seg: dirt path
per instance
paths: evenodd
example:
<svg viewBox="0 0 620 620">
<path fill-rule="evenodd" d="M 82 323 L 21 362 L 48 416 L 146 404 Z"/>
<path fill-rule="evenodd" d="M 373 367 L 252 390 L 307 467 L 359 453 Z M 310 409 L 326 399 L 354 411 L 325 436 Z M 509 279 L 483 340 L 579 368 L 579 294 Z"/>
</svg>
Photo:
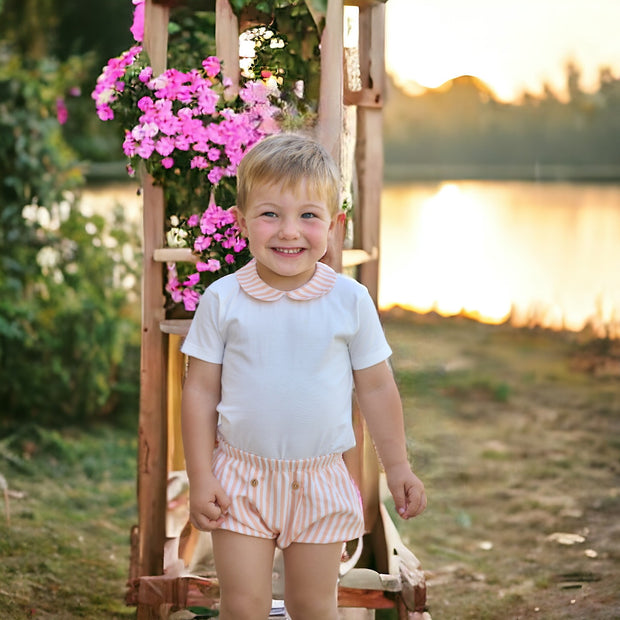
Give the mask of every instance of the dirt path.
<svg viewBox="0 0 620 620">
<path fill-rule="evenodd" d="M 422 518 L 400 526 L 402 536 L 419 558 L 428 574 L 430 610 L 435 620 L 475 618 L 620 619 L 620 342 L 590 341 L 583 335 L 481 325 L 467 320 L 415 315 L 396 310 L 385 315 L 386 332 L 394 350 L 393 360 L 405 406 L 412 458 L 429 491 L 429 508 Z"/>
</svg>

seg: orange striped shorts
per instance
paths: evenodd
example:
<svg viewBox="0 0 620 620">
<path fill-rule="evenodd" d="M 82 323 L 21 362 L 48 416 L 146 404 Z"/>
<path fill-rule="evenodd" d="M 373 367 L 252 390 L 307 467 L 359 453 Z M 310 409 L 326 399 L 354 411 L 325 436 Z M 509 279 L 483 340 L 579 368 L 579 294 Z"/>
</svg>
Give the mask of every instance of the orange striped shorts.
<svg viewBox="0 0 620 620">
<path fill-rule="evenodd" d="M 334 454 L 298 460 L 284 460 L 264 458 L 235 448 L 220 437 L 214 454 L 213 472 L 231 500 L 231 504 L 220 528 L 256 537 L 274 539 L 278 547 L 285 548 L 292 543 L 327 543 L 342 542 L 358 538 L 364 534 L 363 510 L 360 494 L 346 467 L 341 454 Z"/>
</svg>

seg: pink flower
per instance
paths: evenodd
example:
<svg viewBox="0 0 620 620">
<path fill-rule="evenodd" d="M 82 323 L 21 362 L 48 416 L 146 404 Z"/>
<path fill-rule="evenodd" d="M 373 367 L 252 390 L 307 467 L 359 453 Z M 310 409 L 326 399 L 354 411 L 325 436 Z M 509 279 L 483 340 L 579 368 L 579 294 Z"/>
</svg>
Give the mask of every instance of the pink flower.
<svg viewBox="0 0 620 620">
<path fill-rule="evenodd" d="M 259 81 L 255 81 L 253 82 L 249 82 L 240 90 L 239 95 L 242 100 L 247 103 L 252 104 L 258 103 L 263 104 L 268 103 L 268 89 L 264 83 Z"/>
<path fill-rule="evenodd" d="M 135 6 L 133 17 L 133 23 L 129 30 L 137 42 L 142 42 L 144 34 L 145 0 L 131 0 Z"/>
<path fill-rule="evenodd" d="M 139 99 L 136 105 L 140 111 L 146 112 L 153 109 L 154 105 L 152 100 L 149 96 L 144 96 Z"/>
<path fill-rule="evenodd" d="M 174 150 L 174 141 L 172 138 L 164 136 L 159 139 L 156 144 L 155 148 L 158 153 L 165 157 L 171 154 Z"/>
<path fill-rule="evenodd" d="M 141 82 L 146 83 L 152 78 L 153 71 L 152 67 L 148 66 L 147 66 L 140 71 L 138 78 Z"/>
<path fill-rule="evenodd" d="M 233 264 L 235 260 L 234 256 L 231 254 L 226 254 L 224 258 L 225 262 L 228 264 Z"/>
<path fill-rule="evenodd" d="M 114 119 L 114 113 L 111 107 L 107 104 L 103 104 L 97 108 L 97 114 L 100 120 L 105 121 Z"/>
<path fill-rule="evenodd" d="M 189 311 L 194 311 L 197 307 L 200 300 L 200 294 L 194 290 L 188 289 L 183 290 L 183 301 L 185 309 Z"/>
<path fill-rule="evenodd" d="M 215 185 L 219 182 L 224 175 L 224 169 L 220 167 L 215 167 L 209 171 L 208 175 L 207 175 L 209 182 Z"/>
<path fill-rule="evenodd" d="M 185 135 L 175 137 L 175 148 L 176 148 L 182 151 L 186 151 L 189 150 L 191 142 L 189 138 Z"/>
<path fill-rule="evenodd" d="M 208 161 L 202 156 L 197 156 L 193 157 L 190 164 L 191 168 L 196 168 L 203 169 L 208 167 L 209 165 Z"/>
<path fill-rule="evenodd" d="M 271 117 L 263 119 L 258 128 L 260 132 L 266 135 L 269 135 L 277 133 L 280 131 L 279 125 L 275 119 Z"/>
<path fill-rule="evenodd" d="M 125 131 L 125 138 L 122 147 L 124 152 L 127 157 L 133 157 L 136 153 L 136 143 L 130 131 Z"/>
<path fill-rule="evenodd" d="M 212 242 L 212 238 L 207 236 L 201 235 L 195 240 L 194 245 L 194 250 L 200 252 L 204 251 L 204 250 L 208 249 Z"/>
<path fill-rule="evenodd" d="M 200 220 L 200 218 L 199 214 L 193 214 L 188 218 L 187 223 L 188 227 L 193 227 L 197 226 Z"/>
<path fill-rule="evenodd" d="M 59 124 L 63 125 L 67 122 L 68 118 L 68 111 L 65 102 L 63 98 L 60 97 L 56 99 L 56 114 Z"/>
<path fill-rule="evenodd" d="M 215 77 L 219 74 L 221 67 L 219 58 L 211 56 L 202 61 L 202 65 L 206 73 L 210 78 Z"/>
<path fill-rule="evenodd" d="M 161 160 L 161 162 L 162 166 L 166 169 L 171 169 L 174 165 L 174 159 L 170 157 L 166 157 Z"/>
<path fill-rule="evenodd" d="M 247 244 L 247 240 L 243 238 L 239 238 L 235 243 L 233 247 L 233 248 L 235 252 L 239 252 L 246 248 Z"/>
<path fill-rule="evenodd" d="M 139 144 L 136 149 L 136 154 L 142 158 L 147 159 L 151 156 L 153 152 L 155 147 L 154 140 L 150 137 L 146 136 Z"/>
<path fill-rule="evenodd" d="M 200 274 L 196 272 L 197 273 L 190 274 L 187 279 L 183 282 L 183 286 L 189 287 L 194 286 L 200 281 Z"/>
<path fill-rule="evenodd" d="M 211 272 L 215 272 L 221 269 L 221 264 L 219 260 L 215 259 L 209 259 L 206 263 L 206 270 Z"/>
</svg>

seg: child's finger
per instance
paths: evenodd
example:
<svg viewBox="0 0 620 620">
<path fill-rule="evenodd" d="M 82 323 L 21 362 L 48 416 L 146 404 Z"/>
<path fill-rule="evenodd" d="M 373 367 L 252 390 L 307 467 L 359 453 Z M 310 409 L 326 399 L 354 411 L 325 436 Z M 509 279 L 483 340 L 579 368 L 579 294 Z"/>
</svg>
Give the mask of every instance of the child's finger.
<svg viewBox="0 0 620 620">
<path fill-rule="evenodd" d="M 425 491 L 423 490 L 420 492 L 412 488 L 408 490 L 407 496 L 408 500 L 407 504 L 407 514 L 412 517 L 421 514 L 425 510 L 427 502 Z"/>
<path fill-rule="evenodd" d="M 220 509 L 222 514 L 227 512 L 228 508 L 230 507 L 231 501 L 226 493 L 222 490 L 217 493 L 216 492 L 215 501 L 217 505 Z"/>
</svg>

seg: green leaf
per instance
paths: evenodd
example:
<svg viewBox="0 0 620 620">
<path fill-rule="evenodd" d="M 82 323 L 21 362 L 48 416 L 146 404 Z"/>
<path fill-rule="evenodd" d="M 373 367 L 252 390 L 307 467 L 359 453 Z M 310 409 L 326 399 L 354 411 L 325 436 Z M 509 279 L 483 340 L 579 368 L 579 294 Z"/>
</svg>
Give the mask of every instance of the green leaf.
<svg viewBox="0 0 620 620">
<path fill-rule="evenodd" d="M 193 606 L 188 608 L 188 610 L 196 615 L 195 620 L 201 618 L 208 618 L 215 617 L 219 615 L 218 611 L 209 609 L 201 606 Z"/>
</svg>

